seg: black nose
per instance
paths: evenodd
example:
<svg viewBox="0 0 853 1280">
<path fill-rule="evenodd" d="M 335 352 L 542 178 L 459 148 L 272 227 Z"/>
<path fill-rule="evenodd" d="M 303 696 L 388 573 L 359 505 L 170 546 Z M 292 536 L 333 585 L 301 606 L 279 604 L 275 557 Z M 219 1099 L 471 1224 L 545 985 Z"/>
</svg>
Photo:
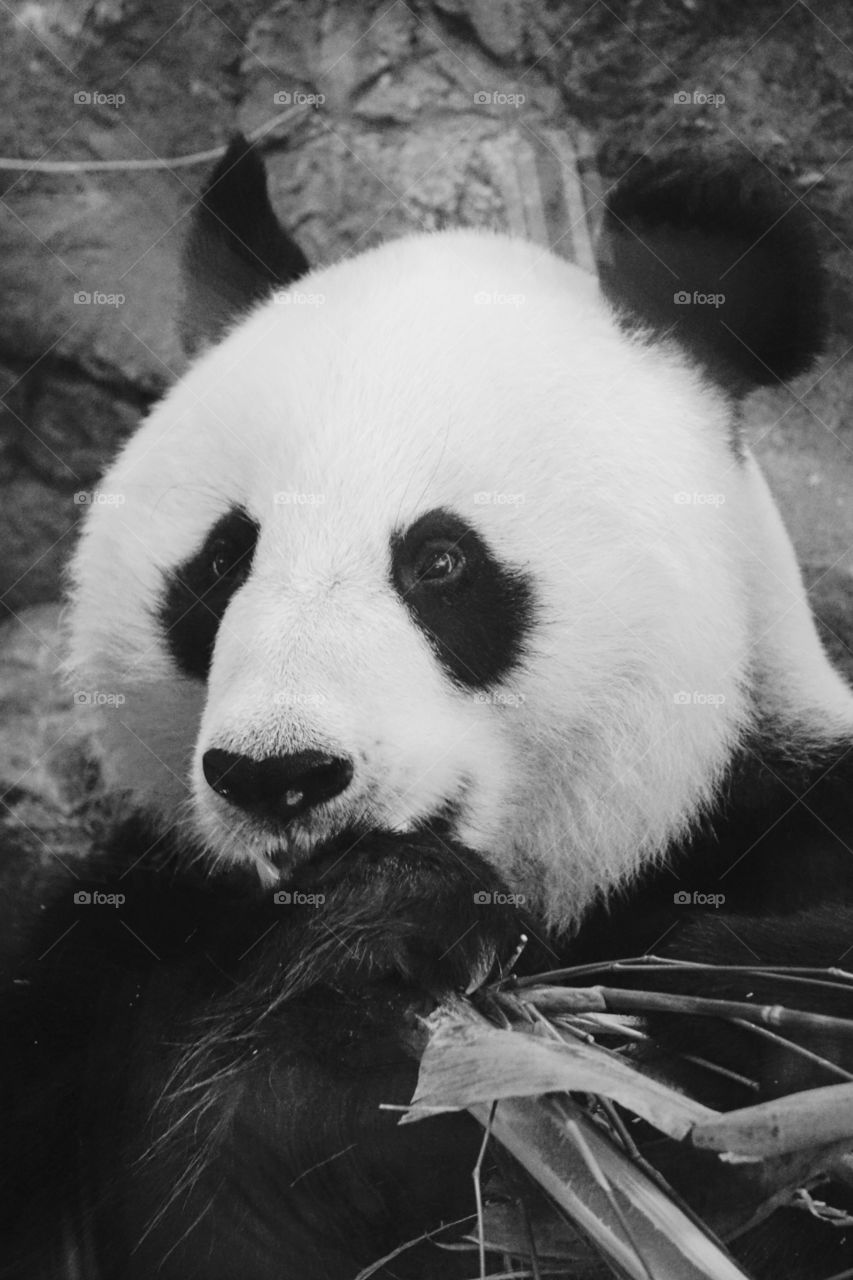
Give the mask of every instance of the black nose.
<svg viewBox="0 0 853 1280">
<path fill-rule="evenodd" d="M 205 779 L 215 792 L 235 806 L 253 815 L 283 823 L 344 791 L 353 777 L 352 761 L 346 758 L 332 757 L 313 751 L 257 759 L 219 749 L 210 749 L 203 754 L 202 765 Z"/>
</svg>

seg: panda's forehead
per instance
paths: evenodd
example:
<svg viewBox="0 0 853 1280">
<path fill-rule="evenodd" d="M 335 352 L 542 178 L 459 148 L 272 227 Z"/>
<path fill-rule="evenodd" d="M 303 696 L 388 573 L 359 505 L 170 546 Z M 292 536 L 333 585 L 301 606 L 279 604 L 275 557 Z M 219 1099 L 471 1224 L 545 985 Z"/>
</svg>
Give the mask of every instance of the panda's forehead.
<svg viewBox="0 0 853 1280">
<path fill-rule="evenodd" d="M 305 545 L 339 536 L 343 527 L 362 537 L 384 537 L 432 506 L 451 507 L 479 527 L 506 527 L 506 516 L 560 484 L 582 491 L 607 468 L 632 470 L 644 449 L 666 449 L 666 417 L 678 421 L 697 399 L 698 380 L 686 368 L 625 338 L 587 275 L 521 241 L 462 233 L 405 240 L 307 277 L 285 302 L 268 301 L 192 367 L 137 438 L 125 458 L 125 473 L 155 500 L 159 514 L 180 508 L 179 522 L 189 541 L 228 509 L 241 506 L 261 524 L 266 545 L 277 529 L 283 538 L 303 529 Z"/>
</svg>

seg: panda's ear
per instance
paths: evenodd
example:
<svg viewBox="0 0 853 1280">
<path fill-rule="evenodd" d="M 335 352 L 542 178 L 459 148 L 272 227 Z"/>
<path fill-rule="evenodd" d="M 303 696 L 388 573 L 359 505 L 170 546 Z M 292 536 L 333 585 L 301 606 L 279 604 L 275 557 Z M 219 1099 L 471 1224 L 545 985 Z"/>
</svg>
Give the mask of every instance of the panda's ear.
<svg viewBox="0 0 853 1280">
<path fill-rule="evenodd" d="M 310 269 L 305 256 L 278 221 L 269 200 L 265 165 L 250 143 L 240 134 L 235 136 L 210 177 L 195 210 L 183 251 L 182 266 L 183 299 L 179 322 L 182 344 L 189 355 L 217 340 L 240 314 L 275 288 L 286 286 Z"/>
<path fill-rule="evenodd" d="M 761 172 L 727 164 L 697 168 L 640 162 L 608 196 L 600 244 L 599 267 L 602 289 L 627 326 L 650 330 L 657 339 L 666 335 L 681 344 L 718 384 L 736 396 L 805 371 L 823 345 L 825 316 L 819 256 L 811 221 L 799 202 Z"/>
</svg>

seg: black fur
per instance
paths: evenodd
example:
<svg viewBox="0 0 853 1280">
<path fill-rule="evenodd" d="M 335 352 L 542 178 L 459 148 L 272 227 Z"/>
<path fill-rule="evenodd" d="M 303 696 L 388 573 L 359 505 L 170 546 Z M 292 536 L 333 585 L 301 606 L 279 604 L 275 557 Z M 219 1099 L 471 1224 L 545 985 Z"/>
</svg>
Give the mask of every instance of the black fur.
<svg viewBox="0 0 853 1280">
<path fill-rule="evenodd" d="M 309 264 L 302 251 L 281 226 L 268 199 L 266 169 L 255 148 L 238 133 L 210 177 L 194 213 L 184 250 L 183 270 L 184 296 L 179 326 L 185 350 L 191 355 L 204 345 L 214 343 L 239 316 L 278 287 L 285 287 L 309 271 Z"/>
<path fill-rule="evenodd" d="M 768 735 L 745 746 L 732 763 L 715 806 L 696 826 L 690 838 L 672 847 L 663 866 L 650 869 L 629 894 L 591 912 L 575 944 L 577 956 L 608 954 L 613 957 L 654 950 L 662 938 L 673 941 L 700 916 L 727 916 L 731 924 L 726 955 L 738 963 L 750 963 L 749 947 L 739 944 L 734 922 L 741 917 L 785 918 L 807 909 L 853 903 L 853 744 L 845 739 L 821 744 L 806 739 L 783 747 L 768 730 Z M 677 894 L 723 895 L 718 907 L 676 901 Z M 823 964 L 841 963 L 841 955 L 830 955 L 825 948 Z"/>
<path fill-rule="evenodd" d="M 471 1174 L 482 1134 L 465 1115 L 452 1115 L 401 1128 L 380 1103 L 406 1104 L 413 1091 L 421 1015 L 446 991 L 463 989 L 511 953 L 526 922 L 493 899 L 502 887 L 479 857 L 426 835 L 343 837 L 304 870 L 285 904 L 241 872 L 209 878 L 151 850 L 145 828 L 123 831 L 114 856 L 95 858 L 101 881 L 61 883 L 19 953 L 6 959 L 0 1009 L 0 1240 L 0 1277 L 13 1280 L 345 1280 L 404 1241 L 473 1213 Z M 710 1020 L 656 1017 L 644 1055 L 660 1073 L 717 1107 L 728 1108 L 829 1081 L 824 1070 L 747 1031 Z M 713 962 L 746 955 L 761 964 L 835 964 L 853 943 L 853 907 L 830 905 L 774 919 L 722 911 L 690 916 L 656 950 L 672 957 Z M 820 1280 L 853 1264 L 853 1235 L 789 1209 L 734 1239 L 733 1250 L 759 1280 Z M 760 1200 L 760 1187 L 739 1169 L 690 1152 L 639 1127 L 634 1136 L 697 1211 L 711 1214 L 726 1231 L 741 1231 Z M 709 972 L 701 994 L 801 1006 L 796 983 Z M 396 1258 L 380 1275 L 435 1280 L 471 1275 L 471 1263 L 425 1244 Z M 680 979 L 646 973 L 603 976 L 610 986 L 674 989 Z M 812 1010 L 850 1015 L 848 992 L 808 991 Z M 831 1044 L 824 1037 L 801 1042 L 853 1069 L 851 1042 Z M 754 1091 L 683 1056 L 720 1063 L 757 1082 Z M 818 1193 L 836 1207 L 853 1209 L 849 1192 L 832 1185 Z M 608 961 L 613 942 L 602 932 L 585 956 Z M 122 894 L 123 903 L 74 902 L 80 894 Z M 575 963 L 580 950 L 567 940 L 551 958 Z M 521 964 L 537 973 L 545 958 L 533 946 Z"/>
<path fill-rule="evenodd" d="M 235 508 L 219 519 L 208 534 L 199 550 L 169 575 L 158 610 L 158 617 L 168 649 L 180 670 L 186 675 L 202 680 L 206 679 L 212 659 L 217 632 L 223 615 L 233 596 L 249 575 L 260 527 L 245 511 Z"/>
<path fill-rule="evenodd" d="M 344 1280 L 403 1241 L 473 1211 L 471 1171 L 482 1135 L 466 1117 L 437 1118 L 406 1129 L 380 1103 L 407 1104 L 414 1089 L 419 1018 L 442 992 L 461 988 L 514 949 L 520 928 L 514 909 L 475 898 L 500 886 L 477 857 L 426 836 L 341 840 L 310 868 L 285 904 L 240 875 L 207 879 L 149 853 L 145 830 L 123 832 L 116 856 L 97 859 L 99 885 L 68 879 L 39 918 L 23 954 L 5 964 L 0 1040 L 0 1275 L 9 1280 L 190 1280 Z M 417 1277 L 464 1275 L 429 1244 L 404 1256 L 382 1275 Z M 124 896 L 119 905 L 74 901 L 81 893 Z M 326 896 L 323 904 L 296 903 L 297 893 Z"/>
<path fill-rule="evenodd" d="M 405 531 L 395 534 L 391 543 L 391 577 L 395 590 L 454 680 L 467 688 L 484 689 L 506 676 L 523 656 L 524 642 L 534 619 L 532 584 L 522 571 L 501 564 L 476 530 L 452 512 L 438 509 L 426 513 Z M 455 558 L 455 570 L 447 579 L 430 577 L 431 565 L 446 554 Z"/>
<path fill-rule="evenodd" d="M 666 336 L 681 344 L 722 388 L 736 397 L 756 387 L 792 377 L 807 369 L 822 346 L 826 327 L 819 256 L 812 222 L 801 204 L 756 166 L 733 165 L 730 161 L 700 169 L 686 165 L 640 161 L 608 195 L 600 251 L 600 274 L 603 290 L 624 317 L 626 325 L 648 330 L 653 343 Z M 719 307 L 695 298 L 722 295 Z"/>
</svg>

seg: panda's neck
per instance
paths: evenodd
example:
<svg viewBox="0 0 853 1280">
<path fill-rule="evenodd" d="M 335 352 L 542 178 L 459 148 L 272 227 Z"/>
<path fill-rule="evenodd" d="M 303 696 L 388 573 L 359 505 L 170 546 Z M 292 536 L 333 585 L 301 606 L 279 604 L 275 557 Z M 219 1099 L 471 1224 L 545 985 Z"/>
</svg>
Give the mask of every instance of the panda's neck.
<svg viewBox="0 0 853 1280">
<path fill-rule="evenodd" d="M 767 723 L 736 752 L 713 808 L 686 841 L 671 850 L 668 863 L 687 888 L 701 890 L 703 885 L 686 883 L 701 880 L 725 897 L 726 910 L 749 912 L 794 911 L 817 902 L 853 900 L 853 737 L 815 738 L 804 730 L 792 736 L 789 726 Z"/>
<path fill-rule="evenodd" d="M 777 728 L 767 723 L 762 732 L 743 744 L 732 761 L 716 801 L 687 839 L 673 843 L 662 865 L 646 873 L 629 890 L 590 910 L 567 950 L 573 963 L 659 952 L 703 912 L 726 924 L 736 963 L 761 962 L 744 944 L 738 948 L 738 917 L 789 915 L 822 904 L 832 906 L 853 900 L 853 739 L 780 739 Z"/>
</svg>

